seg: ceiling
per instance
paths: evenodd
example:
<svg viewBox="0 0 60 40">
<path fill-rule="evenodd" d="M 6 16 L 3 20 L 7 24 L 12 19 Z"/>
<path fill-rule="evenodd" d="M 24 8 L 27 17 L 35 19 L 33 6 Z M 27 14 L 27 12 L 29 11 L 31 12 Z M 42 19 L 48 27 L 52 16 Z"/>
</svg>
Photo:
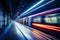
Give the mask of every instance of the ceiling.
<svg viewBox="0 0 60 40">
<path fill-rule="evenodd" d="M 16 14 L 17 11 L 22 11 L 26 6 L 28 6 L 29 4 L 33 2 L 33 0 L 0 0 L 0 4 L 2 7 L 4 14 L 11 15 L 14 16 Z M 35 0 L 34 1 L 35 1 Z"/>
<path fill-rule="evenodd" d="M 3 11 L 3 13 L 9 16 L 10 14 L 12 19 L 13 18 L 15 17 L 16 19 L 16 15 L 20 15 L 21 13 L 25 11 L 27 8 L 33 4 L 34 4 L 34 2 L 40 1 L 38 0 L 0 0 L 0 3 L 2 7 Z M 34 12 L 32 13 L 34 14 L 39 12 L 53 8 L 55 8 L 60 7 L 60 3 L 59 0 L 55 0 L 54 2 L 48 5 L 48 7 L 44 6 L 46 7 L 43 7 L 34 13 Z M 32 15 L 32 14 L 31 14 L 29 14 L 25 16 Z M 42 9 L 42 10 L 41 11 L 41 9 Z M 18 14 L 18 13 L 19 13 L 19 14 Z"/>
</svg>

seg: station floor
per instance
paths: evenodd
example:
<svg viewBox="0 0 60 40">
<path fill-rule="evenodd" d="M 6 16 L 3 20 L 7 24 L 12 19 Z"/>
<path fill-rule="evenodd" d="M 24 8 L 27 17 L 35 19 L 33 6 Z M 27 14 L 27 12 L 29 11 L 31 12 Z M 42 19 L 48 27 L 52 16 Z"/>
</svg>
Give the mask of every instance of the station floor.
<svg viewBox="0 0 60 40">
<path fill-rule="evenodd" d="M 58 39 L 52 36 L 45 33 L 41 31 L 27 26 L 19 23 L 15 21 L 13 23 L 12 21 L 9 25 L 0 36 L 0 40 L 58 40 Z"/>
</svg>

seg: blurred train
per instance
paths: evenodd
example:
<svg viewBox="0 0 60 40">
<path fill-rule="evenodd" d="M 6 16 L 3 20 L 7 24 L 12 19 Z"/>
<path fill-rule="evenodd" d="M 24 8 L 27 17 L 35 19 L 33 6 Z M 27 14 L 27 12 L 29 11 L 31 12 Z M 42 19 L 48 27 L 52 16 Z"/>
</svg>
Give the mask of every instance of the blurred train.
<svg viewBox="0 0 60 40">
<path fill-rule="evenodd" d="M 51 25 L 54 25 L 59 27 L 60 25 L 60 8 L 55 8 L 57 9 L 53 9 L 49 10 L 39 13 L 26 17 L 22 18 L 21 17 L 19 21 L 23 24 L 30 26 L 32 26 L 32 23 L 39 23 Z"/>
<path fill-rule="evenodd" d="M 49 10 L 39 13 L 29 16 L 22 18 L 21 18 L 17 21 L 22 24 L 26 25 L 30 27 L 32 27 L 39 30 L 49 34 L 54 36 L 58 38 L 60 38 L 60 8 L 57 8 Z"/>
</svg>

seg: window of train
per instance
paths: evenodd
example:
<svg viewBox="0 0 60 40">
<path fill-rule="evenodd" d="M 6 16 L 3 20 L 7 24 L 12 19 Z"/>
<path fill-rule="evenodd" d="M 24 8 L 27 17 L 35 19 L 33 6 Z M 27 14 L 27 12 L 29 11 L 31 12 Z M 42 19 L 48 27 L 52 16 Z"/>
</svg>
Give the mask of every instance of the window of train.
<svg viewBox="0 0 60 40">
<path fill-rule="evenodd" d="M 46 23 L 51 23 L 51 19 L 50 21 L 51 18 L 47 17 L 44 19 Z"/>
<path fill-rule="evenodd" d="M 47 15 L 44 20 L 45 20 L 46 23 L 50 23 L 55 24 L 60 23 L 60 14 L 58 13 L 55 14 Z"/>
<path fill-rule="evenodd" d="M 57 21 L 57 17 L 51 17 L 51 23 L 57 23 L 58 19 Z"/>
<path fill-rule="evenodd" d="M 41 17 L 37 16 L 39 17 L 35 17 L 33 20 L 33 22 L 41 22 Z"/>
</svg>

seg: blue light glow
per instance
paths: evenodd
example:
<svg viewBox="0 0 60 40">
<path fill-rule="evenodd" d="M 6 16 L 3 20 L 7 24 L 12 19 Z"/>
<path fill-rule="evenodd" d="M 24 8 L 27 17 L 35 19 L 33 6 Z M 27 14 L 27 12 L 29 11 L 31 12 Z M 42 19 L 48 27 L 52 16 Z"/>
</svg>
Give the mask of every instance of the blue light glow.
<svg viewBox="0 0 60 40">
<path fill-rule="evenodd" d="M 31 13 L 32 12 L 44 6 L 45 6 L 54 1 L 55 0 L 52 0 L 48 2 L 32 10 L 20 16 L 20 17 L 23 16 L 24 16 Z"/>
<path fill-rule="evenodd" d="M 43 2 L 45 0 L 40 0 L 40 1 L 31 7 L 20 15 L 21 17 L 24 13 L 25 14 L 37 6 Z"/>
</svg>

